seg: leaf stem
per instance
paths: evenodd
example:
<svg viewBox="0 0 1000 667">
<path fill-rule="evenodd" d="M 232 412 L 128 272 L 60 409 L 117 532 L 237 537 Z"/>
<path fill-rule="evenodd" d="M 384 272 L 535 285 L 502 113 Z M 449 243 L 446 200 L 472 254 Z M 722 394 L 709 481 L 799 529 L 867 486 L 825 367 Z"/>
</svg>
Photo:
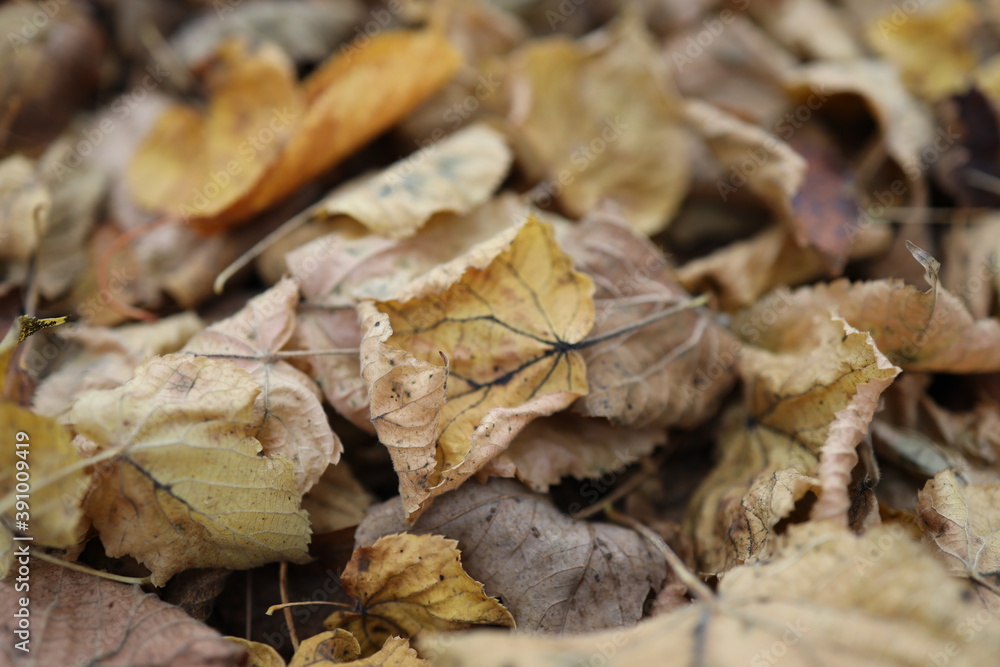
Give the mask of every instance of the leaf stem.
<svg viewBox="0 0 1000 667">
<path fill-rule="evenodd" d="M 101 578 L 125 584 L 132 584 L 145 585 L 150 583 L 150 577 L 129 577 L 110 573 L 94 569 L 84 565 L 63 560 L 32 548 L 31 551 L 31 556 L 40 560 L 48 562 L 61 567 Z"/>
<path fill-rule="evenodd" d="M 631 333 L 652 324 L 684 311 L 696 308 L 705 305 L 708 301 L 711 295 L 705 294 L 697 297 L 690 298 L 662 311 L 657 312 L 637 321 L 616 329 L 581 341 L 571 346 L 573 350 L 578 350 L 588 348 L 626 334 Z"/>
<path fill-rule="evenodd" d="M 704 582 L 688 569 L 686 565 L 667 543 L 657 534 L 649 528 L 641 523 L 608 505 L 605 505 L 605 512 L 609 518 L 632 528 L 641 534 L 655 546 L 664 556 L 671 568 L 683 584 L 700 600 L 710 605 L 715 603 L 715 595 Z"/>
</svg>

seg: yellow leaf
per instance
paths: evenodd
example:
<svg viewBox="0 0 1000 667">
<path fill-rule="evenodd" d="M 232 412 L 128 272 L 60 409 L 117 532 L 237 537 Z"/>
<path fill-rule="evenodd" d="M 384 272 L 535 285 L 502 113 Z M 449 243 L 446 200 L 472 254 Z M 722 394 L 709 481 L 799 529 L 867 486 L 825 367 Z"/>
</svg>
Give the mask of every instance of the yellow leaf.
<svg viewBox="0 0 1000 667">
<path fill-rule="evenodd" d="M 291 463 L 286 458 L 261 456 L 261 444 L 252 436 L 253 406 L 260 387 L 246 372 L 229 362 L 179 354 L 153 358 L 141 365 L 130 382 L 113 390 L 87 392 L 79 397 L 70 415 L 79 433 L 95 442 L 99 451 L 110 457 L 98 468 L 98 479 L 85 501 L 85 510 L 95 523 L 109 556 L 131 555 L 151 569 L 153 584 L 162 585 L 175 573 L 195 567 L 247 568 L 278 560 L 306 562 L 309 531 L 307 515 L 299 510 L 300 500 Z"/>
<path fill-rule="evenodd" d="M 868 333 L 862 333 L 838 321 L 839 334 L 830 327 L 825 338 L 808 351 L 781 355 L 746 347 L 740 360 L 744 386 L 744 408 L 730 411 L 724 418 L 718 445 L 721 459 L 711 474 L 704 480 L 689 506 L 686 522 L 695 540 L 696 554 L 703 572 L 721 572 L 737 564 L 760 558 L 772 547 L 774 526 L 793 512 L 798 502 L 805 511 L 818 499 L 823 511 L 842 511 L 845 525 L 847 510 L 842 504 L 852 479 L 841 478 L 845 464 L 849 473 L 858 459 L 854 453 L 877 406 L 880 395 L 900 371 L 879 352 Z M 870 488 L 857 490 L 853 528 L 863 527 L 873 512 L 877 518 L 877 507 Z M 875 478 L 878 470 L 866 460 L 861 472 Z"/>
<path fill-rule="evenodd" d="M 352 662 L 360 658 L 361 652 L 359 642 L 350 632 L 342 629 L 338 629 L 320 633 L 301 642 L 288 667 L 328 667 Z"/>
<path fill-rule="evenodd" d="M 550 227 L 531 216 L 526 223 L 470 250 L 467 254 L 432 271 L 396 300 L 360 304 L 363 335 L 361 351 L 362 373 L 369 390 L 373 422 L 380 438 L 392 454 L 407 512 L 414 513 L 425 499 L 455 487 L 494 457 L 532 418 L 557 412 L 588 391 L 583 356 L 574 348 L 590 330 L 594 323 L 593 282 L 589 277 L 573 270 L 571 261 L 556 245 Z M 444 367 L 435 363 L 443 355 L 448 360 Z"/>
<path fill-rule="evenodd" d="M 242 638 L 230 636 L 226 636 L 225 639 L 247 650 L 249 658 L 249 663 L 246 667 L 286 667 L 285 662 L 280 655 L 273 647 L 259 642 L 251 641 Z"/>
<path fill-rule="evenodd" d="M 335 612 L 325 621 L 328 628 L 346 628 L 358 638 L 363 655 L 372 655 L 392 636 L 414 637 L 421 632 L 459 630 L 475 625 L 496 625 L 513 627 L 514 622 L 509 612 L 496 600 L 486 595 L 481 584 L 472 579 L 462 568 L 456 541 L 433 535 L 396 534 L 381 538 L 371 546 L 356 549 L 342 576 L 343 589 L 358 600 L 359 612 Z"/>
<path fill-rule="evenodd" d="M 521 160 L 529 173 L 545 180 L 546 195 L 553 196 L 572 214 L 578 217 L 590 211 L 605 197 L 620 203 L 629 221 L 642 232 L 652 234 L 665 228 L 681 203 L 689 184 L 691 145 L 680 120 L 681 103 L 649 33 L 637 16 L 631 13 L 594 39 L 575 43 L 564 36 L 532 41 L 511 57 L 512 88 L 525 98 L 512 101 L 511 121 L 521 133 L 528 150 Z"/>
<path fill-rule="evenodd" d="M 897 4 L 868 24 L 866 33 L 872 46 L 900 69 L 903 80 L 909 88 L 932 103 L 952 95 L 964 92 L 968 88 L 970 74 L 977 64 L 978 56 L 975 40 L 976 31 L 982 27 L 979 9 L 967 0 L 947 0 L 940 2 L 907 6 L 904 12 Z"/>
<path fill-rule="evenodd" d="M 201 232 L 212 233 L 237 225 L 277 202 L 393 125 L 451 78 L 462 59 L 444 37 L 434 32 L 397 31 L 381 33 L 364 44 L 351 45 L 298 85 L 290 60 L 275 46 L 266 44 L 254 49 L 239 41 L 224 43 L 208 70 L 209 106 L 207 115 L 183 105 L 166 111 L 139 150 L 128 172 L 129 189 L 142 205 L 184 216 Z M 413 70 L 413 62 L 423 63 L 417 71 Z"/>
<path fill-rule="evenodd" d="M 136 201 L 147 208 L 179 214 L 193 214 L 197 218 L 211 218 L 227 210 L 261 179 L 278 156 L 304 109 L 304 100 L 297 86 L 293 64 L 278 47 L 267 43 L 252 45 L 240 39 L 232 39 L 223 43 L 205 68 L 205 84 L 209 92 L 209 103 L 204 112 L 189 106 L 174 106 L 163 113 L 137 152 L 126 173 L 127 182 Z"/>
<path fill-rule="evenodd" d="M 0 393 L 2 393 L 6 386 L 5 382 L 16 348 L 29 337 L 40 330 L 65 323 L 67 318 L 63 317 L 38 319 L 30 316 L 20 316 L 15 321 L 13 325 L 7 332 L 0 343 Z"/>
<path fill-rule="evenodd" d="M 0 558 L 0 575 L 6 573 L 15 544 L 26 545 L 30 542 L 13 540 L 10 529 L 31 536 L 33 545 L 66 548 L 78 543 L 84 531 L 79 525 L 82 514 L 80 504 L 90 479 L 79 464 L 80 458 L 72 444 L 69 431 L 52 419 L 8 403 L 0 403 L 0 421 L 4 426 L 8 441 L 0 454 Z M 22 519 L 27 527 L 18 527 Z"/>
<path fill-rule="evenodd" d="M 415 650 L 411 648 L 407 639 L 398 637 L 390 637 L 379 651 L 365 658 L 360 658 L 360 647 L 358 641 L 347 631 L 338 629 L 319 634 L 302 642 L 288 667 L 431 667 L 430 663 L 418 657 Z"/>
</svg>

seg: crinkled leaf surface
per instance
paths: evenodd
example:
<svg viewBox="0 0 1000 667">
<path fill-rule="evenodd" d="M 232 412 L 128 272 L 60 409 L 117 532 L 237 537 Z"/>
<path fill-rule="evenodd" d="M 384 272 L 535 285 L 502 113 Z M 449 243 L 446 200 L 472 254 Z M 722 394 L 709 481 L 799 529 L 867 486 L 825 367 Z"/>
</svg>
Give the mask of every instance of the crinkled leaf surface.
<svg viewBox="0 0 1000 667">
<path fill-rule="evenodd" d="M 747 341 L 770 350 L 787 352 L 809 348 L 830 335 L 822 331 L 832 326 L 828 314 L 833 312 L 858 329 L 870 332 L 880 351 L 905 370 L 957 373 L 981 373 L 1000 369 L 1000 322 L 992 318 L 974 319 L 959 298 L 938 285 L 938 262 L 917 247 L 911 247 L 911 252 L 924 268 L 930 288 L 925 291 L 896 279 L 852 283 L 844 279 L 799 289 L 790 294 L 779 292 L 763 299 L 734 318 L 732 328 Z"/>
<path fill-rule="evenodd" d="M 926 540 L 935 544 L 939 550 L 938 555 L 950 572 L 967 576 L 979 585 L 980 593 L 992 609 L 996 609 L 1000 599 L 1000 484 L 976 484 L 950 469 L 939 473 L 918 493 L 917 516 Z"/>
<path fill-rule="evenodd" d="M 938 656 L 950 665 L 972 666 L 990 663 L 1000 649 L 1000 636 L 991 631 L 970 632 L 968 620 L 976 617 L 978 606 L 968 600 L 962 583 L 945 577 L 943 568 L 901 529 L 876 528 L 860 537 L 837 525 L 823 522 L 791 527 L 778 555 L 767 562 L 741 566 L 731 571 L 720 583 L 718 597 L 709 604 L 699 602 L 643 622 L 634 628 L 580 637 L 510 637 L 483 631 L 460 635 L 443 645 L 430 636 L 417 644 L 440 667 L 502 667 L 552 667 L 590 663 L 596 657 L 611 667 L 664 664 L 739 665 L 780 664 L 843 666 L 862 664 L 889 667 L 930 664 Z"/>
<path fill-rule="evenodd" d="M 121 584 L 35 560 L 31 564 L 30 593 L 30 654 L 15 649 L 13 639 L 5 642 L 0 652 L 0 663 L 29 667 L 87 667 L 95 665 L 106 667 L 229 667 L 242 661 L 244 650 L 226 640 L 215 630 L 193 619 L 181 610 L 134 586 Z M 14 581 L 0 582 L 0 628 L 8 638 L 13 638 L 17 624 L 13 614 L 19 608 L 18 599 L 26 593 L 14 591 Z"/>
<path fill-rule="evenodd" d="M 335 612 L 325 621 L 328 628 L 345 628 L 357 637 L 364 655 L 370 655 L 382 647 L 386 640 L 393 636 L 415 637 L 422 632 L 456 630 L 476 625 L 514 626 L 514 621 L 509 612 L 496 600 L 486 595 L 481 584 L 473 579 L 463 570 L 457 542 L 437 535 L 419 535 L 404 533 L 382 537 L 369 547 L 360 547 L 354 553 L 341 578 L 345 591 L 357 600 L 358 612 Z"/>
<path fill-rule="evenodd" d="M 177 354 L 150 359 L 138 368 L 132 380 L 115 390 L 92 391 L 79 396 L 70 415 L 78 432 L 95 442 L 99 451 L 112 456 L 98 466 L 97 478 L 84 504 L 110 556 L 131 555 L 151 569 L 153 584 L 162 585 L 175 573 L 194 567 L 248 568 L 276 560 L 306 561 L 309 536 L 308 517 L 298 509 L 301 501 L 291 462 L 282 457 L 261 456 L 261 445 L 253 436 L 253 405 L 260 388 L 247 372 L 226 361 Z"/>
<path fill-rule="evenodd" d="M 499 453 L 533 417 L 555 413 L 588 391 L 583 357 L 573 346 L 581 341 L 593 325 L 592 279 L 573 270 L 570 259 L 556 245 L 550 227 L 532 217 L 523 225 L 470 250 L 465 256 L 435 269 L 410 287 L 412 297 L 362 304 L 362 375 L 369 388 L 373 420 L 381 441 L 390 449 L 408 513 L 416 511 L 425 499 L 455 487 Z M 440 366 L 442 354 L 448 363 Z"/>
<path fill-rule="evenodd" d="M 303 492 L 312 487 L 330 464 L 339 461 L 342 448 L 339 438 L 333 433 L 321 403 L 321 393 L 313 380 L 289 363 L 273 356 L 290 340 L 295 326 L 295 309 L 299 296 L 297 285 L 292 279 L 283 279 L 277 285 L 250 300 L 245 308 L 233 316 L 211 326 L 194 336 L 183 348 L 183 352 L 227 360 L 249 372 L 261 389 L 254 406 L 255 437 L 260 441 L 268 455 L 280 454 L 293 463 L 299 489 Z"/>
<path fill-rule="evenodd" d="M 880 395 L 899 372 L 879 351 L 868 334 L 859 332 L 839 321 L 840 334 L 828 337 L 809 352 L 779 355 L 752 348 L 745 349 L 740 361 L 744 385 L 744 405 L 727 413 L 719 438 L 720 461 L 696 493 L 688 509 L 687 524 L 693 536 L 701 570 L 716 573 L 766 554 L 774 527 L 794 509 L 798 501 L 814 502 L 819 482 L 809 476 L 816 475 L 826 446 L 834 450 L 829 456 L 849 455 L 862 436 Z M 877 509 L 869 485 L 852 485 L 852 478 L 843 479 L 844 465 L 830 464 L 823 493 L 837 493 L 837 501 L 830 504 L 847 514 L 841 502 L 851 492 L 852 525 L 863 525 Z M 870 466 L 860 472 L 874 483 L 878 471 Z"/>
<path fill-rule="evenodd" d="M 486 484 L 470 482 L 440 498 L 409 527 L 398 498 L 373 507 L 355 535 L 358 545 L 373 544 L 379 537 L 405 530 L 418 534 L 440 534 L 458 541 L 465 570 L 484 585 L 487 594 L 500 596 L 516 622 L 519 633 L 578 633 L 634 625 L 642 616 L 644 604 L 651 591 L 659 590 L 666 572 L 663 556 L 635 531 L 617 526 L 573 520 L 553 506 L 549 500 L 512 480 L 492 479 Z"/>
</svg>

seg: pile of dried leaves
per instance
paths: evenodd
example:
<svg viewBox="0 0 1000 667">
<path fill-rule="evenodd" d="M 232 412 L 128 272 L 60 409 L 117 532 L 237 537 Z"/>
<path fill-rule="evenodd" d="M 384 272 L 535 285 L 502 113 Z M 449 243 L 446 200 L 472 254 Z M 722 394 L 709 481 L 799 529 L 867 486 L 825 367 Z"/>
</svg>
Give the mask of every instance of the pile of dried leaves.
<svg viewBox="0 0 1000 667">
<path fill-rule="evenodd" d="M 1000 215 L 1000 7 L 984 1 L 660 0 L 274 1 L 59 1 L 0 6 L 0 257 L 0 425 L 0 665 L 449 665 L 984 665 L 1000 656 Z"/>
</svg>

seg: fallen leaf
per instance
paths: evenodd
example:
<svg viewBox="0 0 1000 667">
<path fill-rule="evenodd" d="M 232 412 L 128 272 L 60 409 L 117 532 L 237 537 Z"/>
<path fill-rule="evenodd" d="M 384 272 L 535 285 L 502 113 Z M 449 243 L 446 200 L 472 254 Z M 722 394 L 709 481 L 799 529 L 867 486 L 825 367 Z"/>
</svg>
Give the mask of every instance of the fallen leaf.
<svg viewBox="0 0 1000 667">
<path fill-rule="evenodd" d="M 292 462 L 300 492 L 305 492 L 315 484 L 328 466 L 337 462 L 342 451 L 340 440 L 333 432 L 320 401 L 321 393 L 312 379 L 286 361 L 275 356 L 291 339 L 295 325 L 295 310 L 299 297 L 297 284 L 291 279 L 284 279 L 275 286 L 250 300 L 240 312 L 207 328 L 190 339 L 181 352 L 226 360 L 247 371 L 261 389 L 254 405 L 254 437 L 260 441 L 269 456 L 280 455 Z"/>
<path fill-rule="evenodd" d="M 876 212 L 876 206 L 910 207 L 903 221 L 916 222 L 925 214 L 927 187 L 924 172 L 927 166 L 921 152 L 936 136 L 929 112 L 904 87 L 895 68 L 881 60 L 859 58 L 848 60 L 811 62 L 792 70 L 784 77 L 787 92 L 799 105 L 796 110 L 807 109 L 809 116 L 834 117 L 839 125 L 863 127 L 875 123 L 878 135 L 872 140 L 877 148 L 859 168 L 856 191 L 869 199 L 861 204 Z M 794 126 L 800 122 L 790 113 L 782 122 L 779 132 L 794 131 Z"/>
<path fill-rule="evenodd" d="M 450 212 L 463 215 L 486 201 L 506 175 L 513 157 L 502 134 L 482 123 L 461 130 L 437 143 L 429 144 L 377 174 L 343 185 L 317 204 L 312 215 L 346 215 L 360 222 L 376 234 L 395 239 L 413 236 L 435 213 Z"/>
<path fill-rule="evenodd" d="M 451 262 L 435 269 L 409 287 L 406 294 L 390 301 L 364 302 L 359 308 L 364 334 L 361 349 L 362 371 L 371 398 L 372 418 L 381 441 L 390 449 L 408 513 L 415 513 L 427 499 L 454 488 L 500 452 L 530 419 L 556 412 L 587 392 L 584 361 L 574 345 L 580 342 L 593 325 L 593 282 L 586 275 L 573 271 L 570 259 L 556 245 L 550 228 L 531 216 L 523 226 L 498 235 Z M 433 361 L 445 354 L 448 363 L 442 367 Z M 446 398 L 445 377 L 449 384 Z"/>
<path fill-rule="evenodd" d="M 59 335 L 66 345 L 76 347 L 64 361 L 38 385 L 33 398 L 33 410 L 39 414 L 54 417 L 61 421 L 65 420 L 76 396 L 85 391 L 97 389 L 113 389 L 128 381 L 139 364 L 150 356 L 170 353 L 179 350 L 189 338 L 205 326 L 195 313 L 187 311 L 152 323 L 114 328 L 96 327 L 79 324 L 60 330 Z"/>
<path fill-rule="evenodd" d="M 363 520 L 366 510 L 372 503 L 374 498 L 359 482 L 345 462 L 341 460 L 339 464 L 329 466 L 319 480 L 304 497 L 302 507 L 308 513 L 313 534 L 323 534 L 355 526 Z"/>
<path fill-rule="evenodd" d="M 457 540 L 465 570 L 485 587 L 486 594 L 500 596 L 522 633 L 579 633 L 633 625 L 641 618 L 645 599 L 663 583 L 666 569 L 662 555 L 634 531 L 617 526 L 573 520 L 555 508 L 545 496 L 537 495 L 513 480 L 492 479 L 486 485 L 470 482 L 436 500 L 412 525 L 405 524 L 405 514 L 399 498 L 373 507 L 355 535 L 357 545 L 370 545 L 382 536 L 406 530 L 416 534 L 436 533 Z"/>
<path fill-rule="evenodd" d="M 289 667 L 326 667 L 330 665 L 340 665 L 346 663 L 352 663 L 361 657 L 361 650 L 358 640 L 348 631 L 341 629 L 336 629 L 331 631 L 320 633 L 301 642 L 293 657 Z"/>
<path fill-rule="evenodd" d="M 269 645 L 254 641 L 251 641 L 237 637 L 227 636 L 225 639 L 246 650 L 249 661 L 247 667 L 286 667 L 285 661 L 275 649 Z"/>
<path fill-rule="evenodd" d="M 430 663 L 418 657 L 416 651 L 410 647 L 407 638 L 393 637 L 388 638 L 382 648 L 368 657 L 360 658 L 360 646 L 357 640 L 346 630 L 335 630 L 319 634 L 302 642 L 289 667 L 385 667 L 430 667 Z M 350 652 L 344 651 L 345 646 Z"/>
<path fill-rule="evenodd" d="M 688 171 L 691 147 L 681 123 L 681 103 L 651 38 L 636 12 L 625 16 L 590 40 L 576 42 L 560 36 L 532 41 L 511 55 L 509 75 L 514 92 L 509 118 L 526 147 L 519 159 L 531 177 L 542 180 L 543 197 L 556 199 L 574 217 L 591 211 L 604 198 L 612 199 L 621 206 L 628 221 L 643 233 L 652 234 L 665 228 L 680 205 L 689 182 Z M 566 110 L 572 110 L 573 120 L 567 123 Z"/>
<path fill-rule="evenodd" d="M 734 318 L 732 328 L 749 342 L 767 349 L 788 352 L 810 348 L 830 334 L 821 330 L 830 328 L 829 312 L 834 312 L 856 328 L 870 332 L 879 350 L 895 364 L 908 371 L 935 371 L 951 373 L 982 373 L 1000 369 L 1000 324 L 993 318 L 974 320 L 960 299 L 938 285 L 938 262 L 918 248 L 911 246 L 910 251 L 924 269 L 930 288 L 925 291 L 896 279 L 859 282 L 843 280 L 801 288 L 791 293 L 779 292 L 763 299 Z"/>
<path fill-rule="evenodd" d="M 119 389 L 82 393 L 74 405 L 70 416 L 78 432 L 96 443 L 96 450 L 107 458 L 97 466 L 97 479 L 85 501 L 84 510 L 93 521 L 109 556 L 131 555 L 151 569 L 153 584 L 161 586 L 175 573 L 194 567 L 247 568 L 276 560 L 307 561 L 308 517 L 298 509 L 302 497 L 296 487 L 292 464 L 286 458 L 261 456 L 261 444 L 252 436 L 254 400 L 261 389 L 248 373 L 230 362 L 178 354 L 150 359 L 137 368 L 134 377 Z"/>
<path fill-rule="evenodd" d="M 34 162 L 21 155 L 14 155 L 0 161 L 0 243 L 0 259 L 26 261 L 36 249 L 50 225 L 51 195 L 35 170 Z"/>
<path fill-rule="evenodd" d="M 949 95 L 964 91 L 968 84 L 968 76 L 979 61 L 974 37 L 982 22 L 976 6 L 966 0 L 947 0 L 925 6 L 917 5 L 915 11 L 906 11 L 903 20 L 899 19 L 900 8 L 895 6 L 866 26 L 865 34 L 872 47 L 900 69 L 902 78 L 908 88 L 929 101 L 937 101 Z"/>
<path fill-rule="evenodd" d="M 784 659 L 790 664 L 857 665 L 885 666 L 932 664 L 936 658 L 950 665 L 972 666 L 990 663 L 1000 648 L 1000 639 L 995 632 L 972 632 L 969 622 L 979 610 L 967 600 L 963 584 L 943 576 L 943 568 L 900 529 L 878 527 L 859 537 L 841 527 L 822 523 L 793 526 L 782 542 L 780 554 L 768 562 L 736 567 L 720 582 L 718 597 L 645 621 L 634 628 L 579 637 L 510 637 L 487 631 L 470 632 L 441 643 L 430 637 L 420 639 L 419 648 L 439 667 L 480 666 L 554 667 L 571 664 L 588 664 L 596 658 L 609 667 L 662 664 L 666 656 L 678 663 L 729 666 L 773 663 Z"/>
<path fill-rule="evenodd" d="M 288 269 L 299 282 L 304 301 L 300 307 L 294 341 L 300 349 L 339 349 L 359 347 L 362 334 L 354 305 L 358 298 L 390 299 L 412 280 L 441 263 L 450 261 L 523 218 L 521 205 L 510 195 L 494 199 L 466 215 L 437 214 L 414 237 L 392 241 L 373 235 L 358 236 L 355 225 L 333 231 L 287 254 Z M 361 377 L 359 359 L 352 355 L 304 356 L 331 406 L 360 428 L 374 433 L 366 384 Z"/>
<path fill-rule="evenodd" d="M 784 141 L 770 133 L 700 100 L 689 100 L 684 104 L 685 120 L 702 139 L 725 170 L 726 178 L 719 178 L 716 183 L 718 194 L 724 202 L 734 193 L 744 186 L 754 193 L 773 211 L 777 218 L 792 227 L 796 222 L 792 209 L 791 201 L 801 188 L 807 169 L 807 162 Z"/>
<path fill-rule="evenodd" d="M 481 584 L 473 579 L 463 570 L 457 542 L 437 535 L 416 535 L 404 533 L 382 537 L 371 546 L 356 549 L 340 580 L 347 594 L 357 599 L 358 609 L 350 612 L 336 611 L 324 622 L 329 629 L 345 628 L 358 638 L 363 656 L 373 655 L 392 636 L 414 637 L 429 631 L 455 631 L 478 625 L 515 626 L 511 614 L 496 600 L 486 595 Z"/>
<path fill-rule="evenodd" d="M 235 38 L 222 43 L 204 67 L 204 83 L 209 95 L 209 104 L 203 112 L 187 105 L 177 105 L 165 111 L 137 151 L 125 174 L 133 199 L 143 207 L 189 218 L 213 218 L 232 208 L 248 191 L 259 183 L 285 147 L 306 109 L 305 100 L 298 90 L 292 63 L 280 49 L 269 43 L 252 44 L 246 40 Z"/>
<path fill-rule="evenodd" d="M 692 428 L 712 414 L 735 381 L 734 356 L 729 353 L 735 340 L 707 311 L 691 309 L 581 351 L 586 364 L 589 393 L 575 402 L 574 409 L 587 416 L 603 417 L 620 424 L 636 427 L 652 426 Z M 620 218 L 595 214 L 564 235 L 563 246 L 579 270 L 588 274 L 595 282 L 596 311 L 593 338 L 619 330 L 689 298 L 662 252 L 644 236 L 629 228 Z M 690 379 L 711 374 L 711 381 L 696 387 Z"/>
<path fill-rule="evenodd" d="M 953 470 L 944 470 L 931 479 L 918 494 L 916 511 L 924 540 L 937 546 L 935 553 L 950 573 L 967 577 L 976 583 L 980 596 L 991 611 L 997 609 L 1000 602 L 1000 534 L 996 531 L 1000 520 L 1000 483 L 976 484 L 964 478 Z"/>
<path fill-rule="evenodd" d="M 597 478 L 607 471 L 621 470 L 666 442 L 667 436 L 662 428 L 648 427 L 629 429 L 616 426 L 603 419 L 590 419 L 568 414 L 558 414 L 536 420 L 527 425 L 502 452 L 487 464 L 480 474 L 492 476 L 515 477 L 536 491 L 543 493 L 567 475 L 578 479 Z"/>
<path fill-rule="evenodd" d="M 31 562 L 30 597 L 30 640 L 25 645 L 30 653 L 17 650 L 14 638 L 5 643 L 0 653 L 9 663 L 29 667 L 82 667 L 100 664 L 104 667 L 132 667 L 136 665 L 163 667 L 228 667 L 241 662 L 245 654 L 243 649 L 230 643 L 215 630 L 187 616 L 184 612 L 133 586 L 118 583 L 35 560 Z M 6 637 L 15 638 L 17 623 L 14 616 L 24 592 L 15 592 L 14 582 L 0 582 L 0 607 L 3 619 L 0 624 Z"/>
<path fill-rule="evenodd" d="M 744 387 L 744 407 L 728 412 L 719 439 L 720 461 L 691 501 L 686 518 L 687 528 L 694 537 L 700 570 L 715 573 L 769 554 L 778 522 L 789 517 L 800 502 L 806 511 L 817 500 L 831 511 L 844 512 L 840 517 L 846 525 L 849 507 L 841 505 L 851 492 L 856 506 L 850 522 L 853 527 L 863 527 L 877 511 L 870 496 L 871 483 L 854 485 L 849 475 L 855 465 L 836 458 L 852 456 L 877 405 L 878 396 L 899 372 L 879 351 L 869 336 L 839 321 L 839 335 L 832 330 L 810 350 L 794 354 L 771 353 L 748 347 L 739 360 Z M 864 474 L 874 477 L 878 471 L 865 467 Z M 819 481 L 811 477 L 818 472 L 824 476 Z"/>
</svg>

